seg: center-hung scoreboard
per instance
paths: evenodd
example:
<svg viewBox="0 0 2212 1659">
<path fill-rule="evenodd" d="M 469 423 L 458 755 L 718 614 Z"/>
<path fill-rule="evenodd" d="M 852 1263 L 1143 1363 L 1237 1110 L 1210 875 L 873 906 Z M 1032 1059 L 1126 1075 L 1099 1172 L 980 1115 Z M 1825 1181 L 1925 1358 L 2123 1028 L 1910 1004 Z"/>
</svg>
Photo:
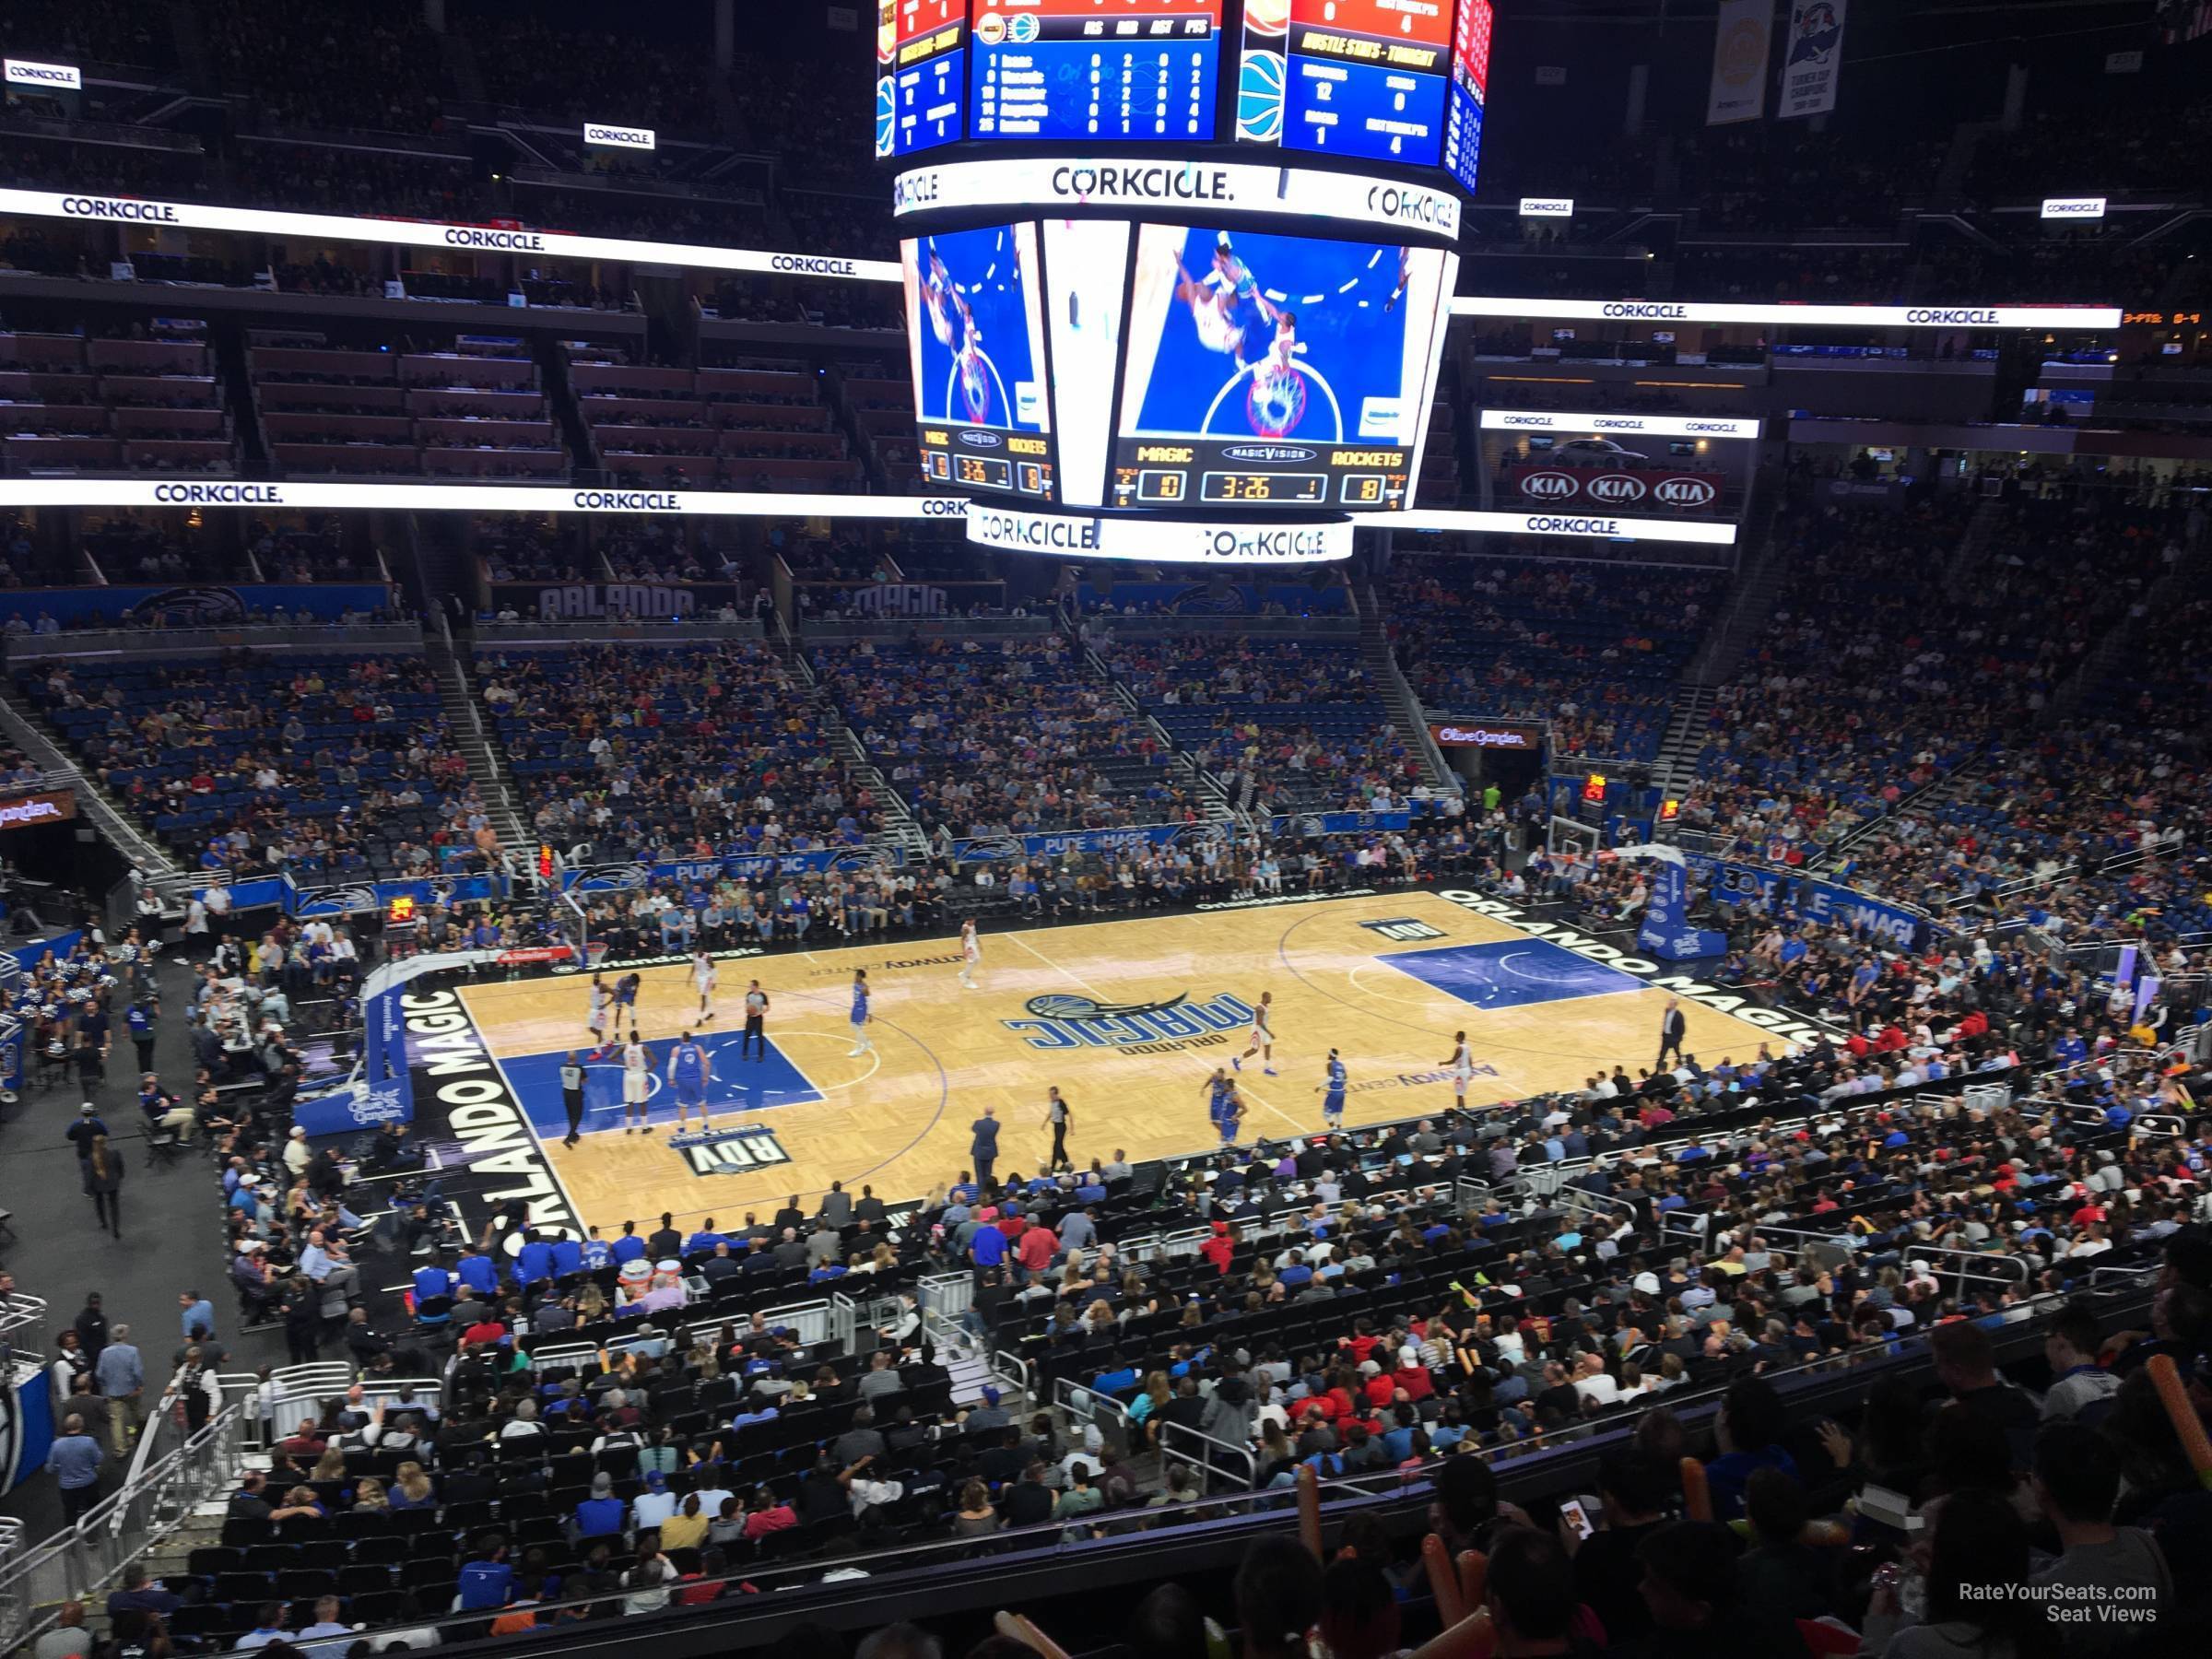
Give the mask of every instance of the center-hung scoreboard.
<svg viewBox="0 0 2212 1659">
<path fill-rule="evenodd" d="M 884 0 L 877 16 L 876 152 L 892 172 L 921 465 L 928 484 L 971 496 L 971 536 L 997 545 L 1072 547 L 1108 557 L 1145 524 L 1154 558 L 1171 524 L 1215 557 L 1230 543 L 1206 526 L 1300 522 L 1331 528 L 1297 545 L 1347 549 L 1355 515 L 1411 506 L 1456 273 L 1460 211 L 1477 179 L 1493 17 L 1492 0 Z"/>
</svg>

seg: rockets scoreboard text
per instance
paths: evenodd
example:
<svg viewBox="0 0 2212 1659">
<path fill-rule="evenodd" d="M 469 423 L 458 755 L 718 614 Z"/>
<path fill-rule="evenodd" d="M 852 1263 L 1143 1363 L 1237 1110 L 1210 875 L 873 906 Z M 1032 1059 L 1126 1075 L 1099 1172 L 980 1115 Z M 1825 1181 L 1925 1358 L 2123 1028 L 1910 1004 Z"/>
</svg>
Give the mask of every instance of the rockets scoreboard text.
<svg viewBox="0 0 2212 1659">
<path fill-rule="evenodd" d="M 972 41 L 970 66 L 971 135 L 977 140 L 1108 140 L 1141 142 L 1206 142 L 1214 137 L 1222 0 L 971 0 Z"/>
</svg>

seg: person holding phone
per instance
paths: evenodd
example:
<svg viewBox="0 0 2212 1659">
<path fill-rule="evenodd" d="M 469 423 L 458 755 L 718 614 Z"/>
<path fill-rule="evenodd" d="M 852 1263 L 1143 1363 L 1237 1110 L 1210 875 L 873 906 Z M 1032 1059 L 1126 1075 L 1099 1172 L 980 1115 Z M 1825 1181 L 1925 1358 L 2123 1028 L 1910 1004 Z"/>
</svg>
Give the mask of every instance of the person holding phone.
<svg viewBox="0 0 2212 1659">
<path fill-rule="evenodd" d="M 1652 1615 L 1638 1588 L 1642 1572 L 1636 1559 L 1639 1546 L 1665 1524 L 1665 1511 L 1674 1492 L 1675 1474 L 1660 1458 L 1632 1447 L 1608 1453 L 1599 1461 L 1597 1495 L 1561 1505 L 1559 1538 L 1572 1559 L 1576 1594 L 1596 1613 L 1610 1639 L 1620 1643 L 1648 1636 L 1653 1629 Z"/>
</svg>

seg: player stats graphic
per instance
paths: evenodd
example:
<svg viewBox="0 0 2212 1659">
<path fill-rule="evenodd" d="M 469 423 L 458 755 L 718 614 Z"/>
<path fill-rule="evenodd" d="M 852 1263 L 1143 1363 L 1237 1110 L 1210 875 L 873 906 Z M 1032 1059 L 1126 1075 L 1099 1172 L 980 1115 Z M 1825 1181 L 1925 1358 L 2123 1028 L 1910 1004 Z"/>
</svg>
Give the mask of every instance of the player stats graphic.
<svg viewBox="0 0 2212 1659">
<path fill-rule="evenodd" d="M 1035 226 L 1025 221 L 901 241 L 901 257 L 921 462 L 925 478 L 938 484 L 1006 492 L 1046 502 L 1055 499 Z"/>
<path fill-rule="evenodd" d="M 1237 135 L 1242 140 L 1352 158 L 1436 167 L 1441 160 L 1453 16 L 1453 0 L 1252 0 L 1245 9 L 1243 51 L 1240 67 Z"/>
<path fill-rule="evenodd" d="M 1446 112 L 1442 163 L 1466 193 L 1473 194 L 1477 186 L 1494 18 L 1493 0 L 1460 0 L 1454 30 L 1450 90 Z"/>
<path fill-rule="evenodd" d="M 970 60 L 972 136 L 979 140 L 1108 140 L 1139 142 L 1204 142 L 1214 137 L 1222 0 L 973 0 L 973 36 Z"/>
<path fill-rule="evenodd" d="M 1124 507 L 1207 505 L 1380 510 L 1407 506 L 1434 374 L 1438 315 L 1449 288 L 1443 251 L 1151 223 L 1140 228 L 1133 278 L 1126 365 L 1114 457 L 1113 504 Z"/>
<path fill-rule="evenodd" d="M 878 158 L 896 158 L 962 138 L 962 100 L 965 91 L 967 0 L 879 0 L 877 19 L 875 152 Z"/>
</svg>

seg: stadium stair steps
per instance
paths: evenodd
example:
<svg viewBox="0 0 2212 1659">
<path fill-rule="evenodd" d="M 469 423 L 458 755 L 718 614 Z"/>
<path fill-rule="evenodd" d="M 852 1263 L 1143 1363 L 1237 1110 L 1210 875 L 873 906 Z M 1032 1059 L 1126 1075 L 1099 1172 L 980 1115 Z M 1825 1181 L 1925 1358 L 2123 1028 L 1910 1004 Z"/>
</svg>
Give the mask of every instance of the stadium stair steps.
<svg viewBox="0 0 2212 1659">
<path fill-rule="evenodd" d="M 1360 663 L 1372 681 L 1382 688 L 1394 727 L 1409 752 L 1421 756 L 1427 782 L 1433 788 L 1449 788 L 1456 782 L 1430 732 L 1425 710 L 1399 666 L 1390 645 L 1385 607 L 1377 589 L 1371 584 L 1362 594 L 1355 590 L 1352 595 L 1359 615 Z"/>
<path fill-rule="evenodd" d="M 81 810 L 113 846 L 167 892 L 167 886 L 184 878 L 187 873 L 148 830 L 133 820 L 70 756 L 56 734 L 18 701 L 12 684 L 0 689 L 0 731 L 58 784 L 74 786 Z"/>
<path fill-rule="evenodd" d="M 516 809 L 504 770 L 489 736 L 462 661 L 441 630 L 426 632 L 425 654 L 437 678 L 442 712 L 448 728 L 468 765 L 471 781 L 491 810 L 493 823 L 511 868 L 524 871 L 535 867 L 535 848 Z"/>
<path fill-rule="evenodd" d="M 1678 799 L 1695 775 L 1698 760 L 1705 742 L 1707 718 L 1718 699 L 1712 686 L 1686 685 L 1678 691 L 1653 772 L 1664 796 Z"/>
<path fill-rule="evenodd" d="M 890 837 L 912 856 L 928 857 L 930 849 L 929 840 L 903 797 L 894 791 L 845 722 L 833 700 L 819 688 L 812 666 L 794 637 L 777 616 L 771 629 L 768 645 L 784 661 L 794 683 L 805 690 L 813 724 L 830 735 L 836 747 L 854 773 L 867 783 L 882 805 Z"/>
<path fill-rule="evenodd" d="M 1949 563 L 1945 579 L 1946 591 L 1953 599 L 1970 595 L 1986 561 L 1990 546 L 2005 517 L 2004 507 L 1998 500 L 1983 500 L 1972 514 Z"/>
<path fill-rule="evenodd" d="M 1056 613 L 1059 627 L 1072 649 L 1079 653 L 1087 671 L 1111 687 L 1122 703 L 1145 724 L 1151 736 L 1173 756 L 1173 763 L 1204 803 L 1208 821 L 1226 824 L 1236 817 L 1237 809 L 1222 782 L 1198 763 L 1195 758 L 1179 745 L 1165 726 L 1145 710 L 1135 692 L 1114 675 L 1103 657 L 1083 642 L 1070 615 L 1063 606 Z M 1114 770 L 1110 764 L 1104 768 L 1111 776 Z"/>
</svg>

